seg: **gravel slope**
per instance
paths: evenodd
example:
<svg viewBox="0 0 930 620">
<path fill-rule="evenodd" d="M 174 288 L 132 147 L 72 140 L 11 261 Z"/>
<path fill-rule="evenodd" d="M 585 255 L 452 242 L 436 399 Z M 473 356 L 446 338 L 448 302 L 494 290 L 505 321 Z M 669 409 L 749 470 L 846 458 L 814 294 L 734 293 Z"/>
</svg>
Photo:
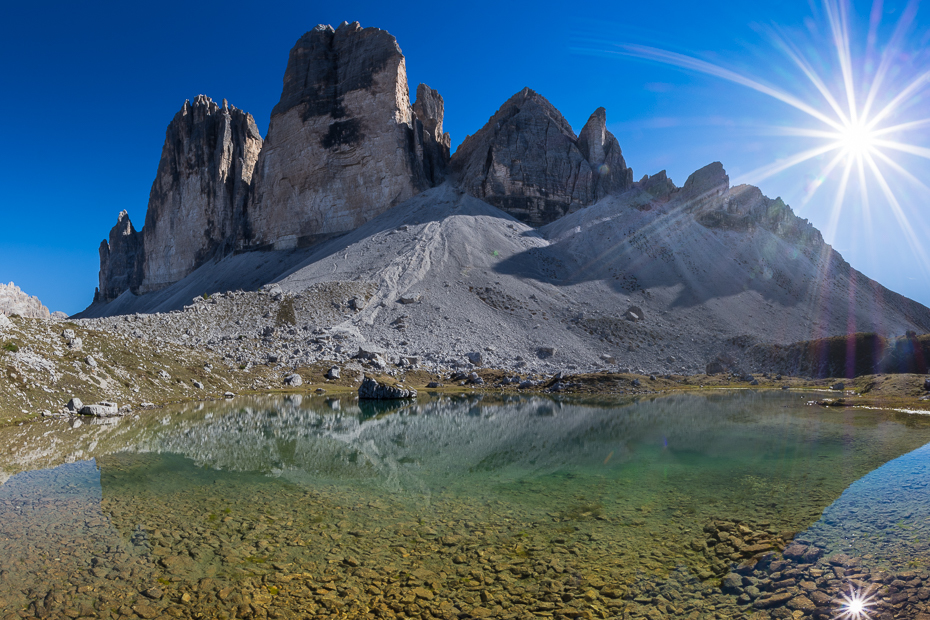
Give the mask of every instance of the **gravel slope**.
<svg viewBox="0 0 930 620">
<path fill-rule="evenodd" d="M 644 209 L 642 193 L 635 189 L 564 217 L 536 230 L 447 183 L 418 195 L 346 235 L 307 250 L 240 254 L 206 266 L 166 290 L 138 298 L 128 293 L 108 306 L 91 306 L 82 316 L 177 310 L 200 292 L 235 289 L 253 290 L 270 281 L 282 290 L 276 304 L 289 297 L 298 301 L 289 347 L 299 349 L 301 363 L 350 357 L 361 346 L 384 348 L 389 355 L 417 357 L 427 368 L 442 369 L 486 365 L 528 372 L 585 371 L 603 368 L 654 373 L 703 371 L 706 362 L 757 342 L 783 343 L 845 333 L 850 329 L 896 335 L 911 330 L 930 332 L 930 310 L 884 288 L 851 268 L 831 247 L 800 247 L 760 227 L 743 231 L 706 228 L 676 199 Z M 212 344 L 244 334 L 251 338 L 276 323 L 277 309 L 264 295 L 240 293 L 235 310 L 214 311 L 201 304 L 156 320 L 168 328 L 161 336 L 177 342 L 192 324 L 201 332 L 185 335 Z M 342 349 L 300 347 L 339 333 Z M 238 349 L 239 361 L 259 361 Z"/>
</svg>

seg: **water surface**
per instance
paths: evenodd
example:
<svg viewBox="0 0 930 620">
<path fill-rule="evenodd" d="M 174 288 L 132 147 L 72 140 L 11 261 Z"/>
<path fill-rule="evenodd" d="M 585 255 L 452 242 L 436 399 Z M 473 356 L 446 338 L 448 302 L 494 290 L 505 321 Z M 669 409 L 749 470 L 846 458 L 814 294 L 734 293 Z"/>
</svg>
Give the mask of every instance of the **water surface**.
<svg viewBox="0 0 930 620">
<path fill-rule="evenodd" d="M 767 608 L 760 605 L 781 590 L 720 589 L 720 579 L 742 563 L 747 578 L 765 581 L 768 562 L 791 541 L 817 551 L 821 567 L 839 552 L 859 560 L 861 579 L 882 571 L 924 570 L 929 516 L 925 479 L 930 426 L 923 418 L 885 412 L 812 408 L 800 394 L 744 392 L 709 396 L 683 395 L 633 402 L 554 401 L 540 398 L 425 398 L 415 405 L 359 408 L 355 401 L 293 398 L 236 401 L 156 413 L 99 425 L 52 422 L 3 430 L 0 469 L 9 478 L 0 489 L 0 608 L 46 617 L 392 617 L 784 617 L 798 597 L 843 586 L 818 575 L 816 562 L 797 559 L 814 588 L 805 590 L 794 577 L 794 597 Z"/>
</svg>

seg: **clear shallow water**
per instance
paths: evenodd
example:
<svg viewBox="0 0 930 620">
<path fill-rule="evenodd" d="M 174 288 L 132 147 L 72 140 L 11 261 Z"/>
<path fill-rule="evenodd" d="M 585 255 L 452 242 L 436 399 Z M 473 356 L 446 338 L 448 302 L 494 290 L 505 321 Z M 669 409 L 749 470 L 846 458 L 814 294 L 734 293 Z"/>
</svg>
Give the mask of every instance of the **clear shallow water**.
<svg viewBox="0 0 930 620">
<path fill-rule="evenodd" d="M 0 488 L 0 607 L 16 617 L 365 617 L 785 617 L 833 613 L 835 596 L 848 586 L 845 571 L 860 584 L 881 583 L 890 613 L 920 614 L 930 526 L 926 480 L 930 426 L 923 418 L 871 411 L 812 408 L 797 394 L 740 393 L 710 396 L 684 395 L 639 402 L 570 403 L 539 399 L 438 399 L 390 410 L 325 399 L 245 400 L 73 428 L 59 421 L 3 430 L 0 470 L 11 476 Z M 890 602 L 896 589 L 908 595 L 897 611 Z M 793 541 L 787 563 L 772 555 Z M 903 570 L 908 585 L 890 585 Z"/>
</svg>

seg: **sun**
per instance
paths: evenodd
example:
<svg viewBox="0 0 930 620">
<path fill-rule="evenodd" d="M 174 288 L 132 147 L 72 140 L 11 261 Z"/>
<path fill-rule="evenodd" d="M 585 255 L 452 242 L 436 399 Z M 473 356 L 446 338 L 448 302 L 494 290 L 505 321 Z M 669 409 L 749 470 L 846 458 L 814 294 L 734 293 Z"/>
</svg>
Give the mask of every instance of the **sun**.
<svg viewBox="0 0 930 620">
<path fill-rule="evenodd" d="M 851 123 L 844 127 L 842 131 L 838 132 L 837 137 L 839 145 L 847 156 L 855 158 L 871 157 L 876 146 L 876 141 L 878 137 L 866 124 L 859 122 Z"/>
</svg>

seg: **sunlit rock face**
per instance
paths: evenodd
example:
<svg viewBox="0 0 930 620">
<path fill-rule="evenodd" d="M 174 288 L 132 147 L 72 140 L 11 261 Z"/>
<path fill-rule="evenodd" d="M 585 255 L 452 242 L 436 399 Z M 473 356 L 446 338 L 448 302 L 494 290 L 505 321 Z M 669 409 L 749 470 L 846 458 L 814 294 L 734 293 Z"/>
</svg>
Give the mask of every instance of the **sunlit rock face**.
<svg viewBox="0 0 930 620">
<path fill-rule="evenodd" d="M 405 60 L 393 35 L 376 28 L 362 28 L 357 22 L 338 26 L 320 25 L 300 38 L 290 53 L 280 100 L 273 110 L 265 145 L 258 162 L 256 183 L 243 240 L 245 246 L 296 247 L 351 230 L 441 180 L 448 155 L 449 137 L 442 133 L 443 103 L 437 92 L 422 86 L 418 92 L 423 99 L 414 111 L 409 99 Z"/>
<path fill-rule="evenodd" d="M 12 282 L 6 285 L 0 283 L 0 314 L 7 316 L 16 315 L 28 318 L 33 318 L 48 319 L 50 315 L 49 309 L 43 305 L 37 297 L 28 295 Z"/>
<path fill-rule="evenodd" d="M 169 125 L 157 174 L 151 190 L 143 234 L 145 251 L 138 293 L 158 290 L 181 279 L 212 257 L 228 253 L 233 247 L 245 214 L 244 207 L 262 140 L 252 116 L 223 102 L 221 107 L 207 97 L 200 94 L 193 103 L 186 102 Z"/>
<path fill-rule="evenodd" d="M 617 140 L 606 128 L 606 113 L 602 107 L 593 113 L 578 137 L 561 114 L 549 101 L 529 88 L 525 88 L 504 103 L 483 128 L 465 139 L 452 157 L 452 165 L 465 191 L 505 211 L 531 225 L 543 225 L 595 202 L 606 195 L 622 192 L 633 185 L 632 169 L 627 168 Z"/>
</svg>

